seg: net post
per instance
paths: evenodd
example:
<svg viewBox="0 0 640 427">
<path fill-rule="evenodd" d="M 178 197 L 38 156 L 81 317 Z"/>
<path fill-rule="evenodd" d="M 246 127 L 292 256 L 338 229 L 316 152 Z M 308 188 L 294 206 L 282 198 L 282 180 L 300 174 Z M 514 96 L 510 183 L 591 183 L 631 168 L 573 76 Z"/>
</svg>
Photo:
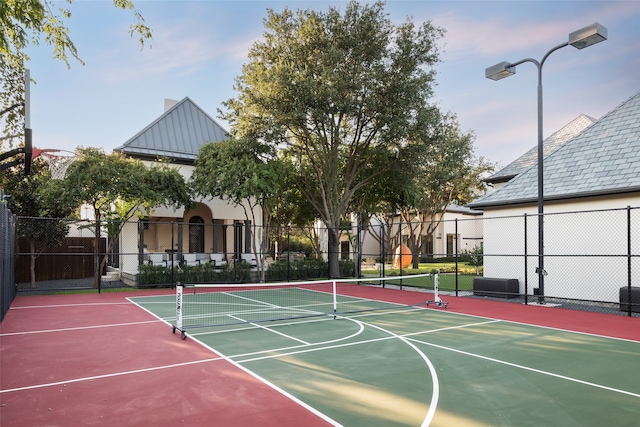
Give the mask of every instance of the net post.
<svg viewBox="0 0 640 427">
<path fill-rule="evenodd" d="M 179 282 L 177 282 L 176 289 L 176 329 L 182 331 L 183 324 L 182 313 L 182 305 L 183 285 Z"/>
<path fill-rule="evenodd" d="M 426 303 L 427 307 L 430 303 L 434 303 L 439 307 L 449 308 L 448 307 L 448 302 L 442 301 L 442 300 L 439 296 L 439 276 L 440 270 L 438 269 L 434 276 L 433 281 L 434 279 L 434 298 L 435 299 L 426 301 Z"/>
<path fill-rule="evenodd" d="M 334 319 L 336 319 L 337 315 L 337 281 L 334 279 L 332 282 L 332 287 L 333 301 Z"/>
</svg>

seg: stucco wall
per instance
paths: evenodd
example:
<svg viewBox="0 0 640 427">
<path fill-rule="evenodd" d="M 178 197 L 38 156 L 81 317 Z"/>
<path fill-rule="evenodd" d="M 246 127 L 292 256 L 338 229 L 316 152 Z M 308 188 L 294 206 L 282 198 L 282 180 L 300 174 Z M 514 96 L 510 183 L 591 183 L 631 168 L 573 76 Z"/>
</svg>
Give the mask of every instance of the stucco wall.
<svg viewBox="0 0 640 427">
<path fill-rule="evenodd" d="M 544 229 L 544 265 L 547 275 L 544 279 L 544 295 L 565 298 L 618 302 L 619 288 L 628 284 L 628 233 L 627 206 L 640 207 L 640 196 L 631 195 L 617 198 L 594 198 L 571 202 L 545 204 Z M 537 206 L 486 209 L 484 216 L 484 276 L 489 277 L 515 278 L 520 280 L 520 292 L 525 293 L 525 278 L 529 294 L 533 294 L 533 288 L 538 288 L 539 278 L 535 271 L 538 264 L 538 225 Z M 631 254 L 640 255 L 640 209 L 631 209 Z M 634 285 L 640 284 L 640 264 L 636 258 L 631 258 L 631 278 Z M 526 269 L 523 255 L 525 251 L 529 255 Z M 524 212 L 528 215 L 526 219 L 526 249 L 525 244 L 525 223 Z"/>
</svg>

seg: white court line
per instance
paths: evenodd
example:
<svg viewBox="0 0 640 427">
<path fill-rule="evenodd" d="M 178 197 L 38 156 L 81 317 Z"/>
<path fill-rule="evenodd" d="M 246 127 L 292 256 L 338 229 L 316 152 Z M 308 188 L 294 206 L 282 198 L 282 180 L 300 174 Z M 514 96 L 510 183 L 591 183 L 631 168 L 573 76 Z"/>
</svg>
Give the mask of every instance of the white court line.
<svg viewBox="0 0 640 427">
<path fill-rule="evenodd" d="M 49 308 L 68 307 L 96 306 L 109 305 L 126 305 L 130 304 L 124 301 L 123 302 L 103 303 L 90 303 L 68 304 L 47 305 L 33 306 L 14 306 L 10 307 L 10 310 L 29 309 Z"/>
<path fill-rule="evenodd" d="M 273 304 L 269 303 L 251 298 L 245 297 L 238 294 L 234 294 L 227 292 L 223 292 L 225 295 L 244 300 L 252 302 L 258 304 L 259 307 L 279 308 L 283 308 Z"/>
<path fill-rule="evenodd" d="M 265 326 L 259 325 L 255 323 L 251 322 L 250 324 L 267 331 L 284 337 L 301 343 L 307 345 L 311 345 L 308 342 L 280 332 Z M 242 321 L 244 322 L 245 320 L 233 315 L 228 316 L 237 320 Z"/>
<path fill-rule="evenodd" d="M 221 357 L 212 358 L 193 361 L 141 369 L 113 373 L 79 378 L 55 382 L 15 388 L 3 390 L 0 390 L 0 394 L 28 390 L 36 389 L 54 386 L 94 380 L 114 377 L 140 373 L 149 372 L 197 364 L 223 360 L 222 356 Z"/>
<path fill-rule="evenodd" d="M 594 337 L 612 340 L 636 343 L 640 342 L 637 340 L 606 335 L 563 328 L 541 325 L 533 323 L 528 323 L 521 321 L 502 319 L 498 319 L 487 316 L 485 316 L 447 310 L 448 311 L 439 311 L 448 315 L 471 317 L 483 319 L 492 319 L 507 323 L 510 323 L 535 328 L 557 331 Z M 437 310 L 434 308 L 421 308 L 425 310 Z"/>
<path fill-rule="evenodd" d="M 425 427 L 430 425 L 435 415 L 439 399 L 439 381 L 436 370 L 429 358 L 416 346 L 408 339 L 401 335 L 396 334 L 384 328 L 367 323 L 366 324 L 381 331 L 385 332 L 402 341 L 413 349 L 424 361 L 427 365 L 432 379 L 432 391 L 431 400 L 429 404 L 429 408 L 421 426 Z"/>
<path fill-rule="evenodd" d="M 152 323 L 157 323 L 161 320 L 150 320 L 148 321 L 144 321 L 123 323 L 111 324 L 89 326 L 55 329 L 30 331 L 18 332 L 4 333 L 0 334 L 0 337 L 9 336 L 20 335 L 24 335 L 46 333 L 58 332 L 73 331 L 91 329 L 105 328 L 112 327 L 127 326 Z"/>
<path fill-rule="evenodd" d="M 234 366 L 282 395 L 326 421 L 334 427 L 344 427 L 343 425 L 337 422 L 322 412 L 311 406 L 290 393 L 245 367 L 241 364 L 226 356 L 198 339 L 194 339 L 195 342 L 204 348 L 212 352 L 220 354 L 223 359 Z"/>
<path fill-rule="evenodd" d="M 597 388 L 602 389 L 640 398 L 640 394 L 598 384 L 546 371 L 493 358 L 473 353 L 423 341 L 413 338 L 408 338 L 412 341 L 429 346 L 481 359 L 505 365 L 532 372 L 586 385 Z"/>
<path fill-rule="evenodd" d="M 226 356 L 230 358 L 236 358 L 243 357 L 247 355 L 266 354 L 265 356 L 257 357 L 238 361 L 238 363 L 242 363 L 274 358 L 311 352 L 320 351 L 371 343 L 376 342 L 389 340 L 401 337 L 408 337 L 415 335 L 444 331 L 453 329 L 457 329 L 476 326 L 491 323 L 499 322 L 499 320 L 490 320 L 490 321 L 440 328 L 432 330 L 411 333 L 394 336 L 388 336 L 364 340 L 355 342 L 339 344 L 328 346 L 289 352 L 281 354 L 269 354 L 278 350 L 272 349 L 266 350 L 259 352 Z M 362 323 L 369 325 L 369 323 L 363 322 Z M 219 353 L 218 349 L 213 351 L 215 351 Z M 348 320 L 350 318 L 342 318 Z"/>
<path fill-rule="evenodd" d="M 127 301 L 131 304 L 133 304 L 140 309 L 141 309 L 157 319 L 166 324 L 170 326 L 173 326 L 169 321 L 165 319 L 160 317 L 153 312 L 134 301 L 130 298 L 138 298 L 136 297 L 126 297 Z M 175 320 L 175 317 L 171 317 L 173 318 L 168 318 Z M 171 304 L 175 305 L 175 301 Z"/>
<path fill-rule="evenodd" d="M 243 331 L 257 329 L 259 328 L 255 326 L 250 325 L 246 326 L 228 329 L 220 329 L 212 331 L 198 332 L 188 334 L 193 337 L 204 335 L 211 335 L 227 333 L 232 333 L 238 331 Z M 303 324 L 307 324 L 311 323 L 320 322 L 331 321 L 335 319 L 327 317 L 325 318 L 315 318 L 311 320 L 309 318 L 305 318 L 305 320 L 294 320 L 280 323 L 280 321 L 269 321 L 279 327 L 280 326 L 289 326 Z"/>
<path fill-rule="evenodd" d="M 339 344 L 312 349 L 304 349 L 296 351 L 291 351 L 283 354 L 263 356 L 244 360 L 233 361 L 241 365 L 248 362 L 273 358 L 278 358 L 291 355 L 316 351 L 324 351 L 329 349 L 342 348 L 355 345 L 393 339 L 399 339 L 410 347 L 423 359 L 429 370 L 432 380 L 432 395 L 427 412 L 421 426 L 425 427 L 430 425 L 435 415 L 439 398 L 439 382 L 436 370 L 427 356 L 407 338 L 403 335 L 397 334 L 386 329 L 366 322 L 361 323 L 389 334 L 389 336 L 349 343 Z M 439 328 L 438 330 L 456 329 L 465 326 L 457 326 L 455 327 Z M 228 356 L 229 359 L 243 357 L 240 355 Z M 479 322 L 478 324 L 491 323 L 498 321 Z M 347 317 L 341 317 L 342 319 L 351 320 Z M 436 329 L 428 332 L 436 332 Z M 468 326 L 475 326 L 477 324 L 473 324 Z"/>
<path fill-rule="evenodd" d="M 570 377 L 517 364 L 510 362 L 460 350 L 427 342 L 410 337 L 417 335 L 427 334 L 441 331 L 465 328 L 504 321 L 495 319 L 487 321 L 430 330 L 399 335 L 398 338 L 405 338 L 418 343 L 461 354 L 529 371 L 544 375 L 550 376 L 569 381 L 627 395 L 634 397 L 640 397 L 640 394 L 598 384 Z M 302 353 L 332 349 L 392 339 L 396 337 L 390 336 L 351 343 L 339 344 L 327 347 L 308 349 L 303 349 L 276 355 L 272 354 L 238 361 L 238 363 L 245 363 L 265 359 L 283 357 Z M 245 355 L 227 356 L 230 358 L 242 357 Z M 267 353 L 275 350 L 269 350 L 262 353 Z"/>
<path fill-rule="evenodd" d="M 452 329 L 459 329 L 478 325 L 501 322 L 524 325 L 525 326 L 593 336 L 603 338 L 634 342 L 636 341 L 558 328 L 536 325 L 527 323 L 454 312 L 450 312 L 450 314 L 486 319 L 488 321 L 437 329 L 435 330 L 411 333 L 397 336 L 399 338 L 405 338 L 414 342 L 454 352 L 521 369 L 573 382 L 635 397 L 640 397 L 639 394 L 594 383 L 533 368 L 456 349 L 426 342 L 413 338 L 407 337 Z M 288 397 L 290 395 L 273 384 L 241 365 L 248 362 L 264 359 L 284 357 L 291 355 L 315 351 L 320 351 L 362 344 L 376 341 L 380 341 L 397 338 L 393 336 L 379 338 L 352 343 L 346 343 L 310 349 L 302 349 L 276 355 L 263 355 L 272 350 L 229 356 L 222 356 L 227 360 Z M 353 316 L 358 317 L 371 316 L 388 314 L 388 311 L 383 313 L 369 313 Z M 255 357 L 243 360 L 233 360 L 233 358 L 239 358 L 264 354 L 260 357 Z M 196 339 L 202 346 L 214 352 L 218 351 Z M 302 406 L 309 407 L 306 404 Z"/>
<path fill-rule="evenodd" d="M 316 350 L 324 350 L 331 347 L 326 347 L 329 344 L 350 339 L 362 334 L 364 330 L 364 323 L 353 319 L 352 321 L 359 325 L 359 330 L 350 335 L 326 341 L 311 343 L 304 345 L 300 345 L 277 348 L 264 351 L 264 350 L 230 356 L 228 356 L 233 358 L 250 356 L 263 354 L 267 353 L 278 352 L 302 348 L 312 346 L 324 346 L 324 347 L 320 347 Z M 234 332 L 235 330 L 228 330 L 222 332 Z M 238 329 L 237 330 L 245 330 L 250 328 Z M 308 322 L 298 322 L 301 323 L 310 323 Z M 345 320 L 351 320 L 350 318 Z M 293 352 L 288 354 L 294 354 Z"/>
</svg>

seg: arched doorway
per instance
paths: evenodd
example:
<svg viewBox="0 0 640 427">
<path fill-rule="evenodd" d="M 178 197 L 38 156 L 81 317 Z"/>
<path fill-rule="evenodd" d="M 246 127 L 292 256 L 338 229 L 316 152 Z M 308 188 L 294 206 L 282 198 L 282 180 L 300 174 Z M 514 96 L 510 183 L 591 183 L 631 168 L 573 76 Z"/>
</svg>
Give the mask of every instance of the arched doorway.
<svg viewBox="0 0 640 427">
<path fill-rule="evenodd" d="M 204 250 L 205 242 L 204 221 L 202 217 L 198 216 L 193 216 L 189 221 L 189 240 L 188 244 L 190 253 L 201 253 L 205 252 Z"/>
</svg>

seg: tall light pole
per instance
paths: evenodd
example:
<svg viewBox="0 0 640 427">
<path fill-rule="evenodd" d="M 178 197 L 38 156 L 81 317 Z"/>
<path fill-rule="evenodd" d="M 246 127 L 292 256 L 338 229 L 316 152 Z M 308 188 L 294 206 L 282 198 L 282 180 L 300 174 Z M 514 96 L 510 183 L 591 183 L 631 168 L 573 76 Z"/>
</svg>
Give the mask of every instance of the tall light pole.
<svg viewBox="0 0 640 427">
<path fill-rule="evenodd" d="M 588 26 L 569 34 L 568 41 L 553 48 L 545 54 L 540 62 L 529 57 L 513 63 L 502 62 L 485 69 L 485 77 L 494 80 L 500 80 L 516 73 L 516 66 L 526 62 L 530 62 L 536 65 L 538 73 L 537 100 L 538 144 L 537 142 L 538 184 L 538 265 L 537 269 L 539 290 L 538 303 L 544 303 L 544 277 L 547 273 L 544 269 L 544 233 L 543 224 L 544 204 L 543 181 L 543 101 L 542 78 L 542 68 L 549 55 L 557 50 L 570 45 L 582 49 L 607 39 L 607 29 L 598 23 Z"/>
</svg>

